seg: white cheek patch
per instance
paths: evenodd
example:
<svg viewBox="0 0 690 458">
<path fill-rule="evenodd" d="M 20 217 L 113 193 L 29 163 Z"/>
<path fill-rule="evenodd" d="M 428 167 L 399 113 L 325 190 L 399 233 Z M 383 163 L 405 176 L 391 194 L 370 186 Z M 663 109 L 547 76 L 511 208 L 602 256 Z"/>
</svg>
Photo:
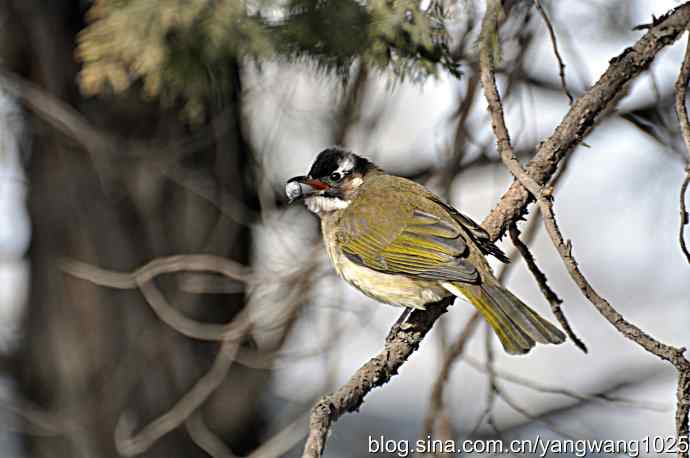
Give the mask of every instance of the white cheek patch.
<svg viewBox="0 0 690 458">
<path fill-rule="evenodd" d="M 317 214 L 329 213 L 338 210 L 344 209 L 349 206 L 350 202 L 335 197 L 313 196 L 305 199 L 305 204 L 308 209 L 314 213 Z"/>
<path fill-rule="evenodd" d="M 351 180 L 351 184 L 352 188 L 357 188 L 363 183 L 363 179 L 360 177 L 355 177 L 355 178 Z"/>
</svg>

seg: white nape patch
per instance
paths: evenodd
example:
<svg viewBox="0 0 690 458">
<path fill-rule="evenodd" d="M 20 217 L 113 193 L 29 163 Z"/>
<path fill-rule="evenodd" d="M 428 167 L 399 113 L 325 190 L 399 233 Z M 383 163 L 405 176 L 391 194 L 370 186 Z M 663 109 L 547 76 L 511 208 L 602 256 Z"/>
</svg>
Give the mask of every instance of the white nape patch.
<svg viewBox="0 0 690 458">
<path fill-rule="evenodd" d="M 334 197 L 314 196 L 305 198 L 305 206 L 311 211 L 316 214 L 329 213 L 338 210 L 347 208 L 351 202 Z"/>
<path fill-rule="evenodd" d="M 351 180 L 351 185 L 353 188 L 357 188 L 363 183 L 363 179 L 360 177 L 355 177 L 355 178 Z"/>
<path fill-rule="evenodd" d="M 339 165 L 339 167 L 337 171 L 344 174 L 350 172 L 354 169 L 355 163 L 353 157 L 348 155 L 343 160 Z"/>
</svg>

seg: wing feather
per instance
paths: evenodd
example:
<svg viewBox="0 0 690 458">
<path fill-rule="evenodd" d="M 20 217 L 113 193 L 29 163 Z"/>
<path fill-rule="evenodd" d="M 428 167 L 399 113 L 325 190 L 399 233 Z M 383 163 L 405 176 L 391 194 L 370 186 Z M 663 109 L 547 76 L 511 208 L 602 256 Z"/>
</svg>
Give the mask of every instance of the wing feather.
<svg viewBox="0 0 690 458">
<path fill-rule="evenodd" d="M 443 216 L 407 206 L 402 213 L 392 214 L 393 209 L 389 206 L 378 212 L 357 213 L 357 208 L 344 212 L 343 218 L 350 220 L 342 222 L 341 227 L 346 228 L 338 236 L 343 252 L 351 261 L 375 270 L 393 274 L 405 275 L 422 279 L 476 283 L 481 280 L 477 270 L 468 260 L 469 248 L 462 229 L 457 221 L 444 219 Z"/>
<path fill-rule="evenodd" d="M 435 196 L 431 196 L 433 201 L 447 210 L 452 217 L 464 228 L 469 237 L 471 237 L 483 254 L 491 254 L 502 262 L 509 264 L 510 260 L 500 248 L 494 244 L 486 230 L 473 220 L 465 215 L 461 213 L 451 206 L 445 203 Z"/>
</svg>

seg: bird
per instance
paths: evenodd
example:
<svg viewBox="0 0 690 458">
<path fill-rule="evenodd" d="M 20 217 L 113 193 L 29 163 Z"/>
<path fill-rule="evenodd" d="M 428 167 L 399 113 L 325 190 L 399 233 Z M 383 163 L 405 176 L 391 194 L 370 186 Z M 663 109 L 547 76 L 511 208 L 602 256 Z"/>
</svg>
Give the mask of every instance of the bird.
<svg viewBox="0 0 690 458">
<path fill-rule="evenodd" d="M 341 147 L 330 147 L 319 153 L 307 175 L 293 177 L 286 182 L 285 192 L 290 203 L 302 200 L 307 208 L 320 218 L 322 234 L 327 253 L 338 275 L 367 296 L 381 303 L 404 307 L 409 310 L 426 309 L 427 305 L 452 296 L 463 298 L 473 304 L 496 334 L 508 354 L 525 354 L 537 344 L 559 344 L 565 341 L 564 333 L 524 303 L 497 280 L 486 258 L 490 254 L 504 263 L 510 260 L 481 226 L 420 184 L 406 178 L 388 174 L 368 159 Z"/>
</svg>

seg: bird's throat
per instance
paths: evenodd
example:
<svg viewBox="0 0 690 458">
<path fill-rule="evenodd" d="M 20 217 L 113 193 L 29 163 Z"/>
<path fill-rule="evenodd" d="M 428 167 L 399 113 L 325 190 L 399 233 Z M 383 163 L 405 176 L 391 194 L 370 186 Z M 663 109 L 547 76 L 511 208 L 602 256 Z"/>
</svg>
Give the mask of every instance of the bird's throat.
<svg viewBox="0 0 690 458">
<path fill-rule="evenodd" d="M 313 196 L 305 199 L 305 205 L 310 211 L 318 215 L 330 213 L 339 210 L 347 208 L 351 202 L 335 197 Z"/>
</svg>

